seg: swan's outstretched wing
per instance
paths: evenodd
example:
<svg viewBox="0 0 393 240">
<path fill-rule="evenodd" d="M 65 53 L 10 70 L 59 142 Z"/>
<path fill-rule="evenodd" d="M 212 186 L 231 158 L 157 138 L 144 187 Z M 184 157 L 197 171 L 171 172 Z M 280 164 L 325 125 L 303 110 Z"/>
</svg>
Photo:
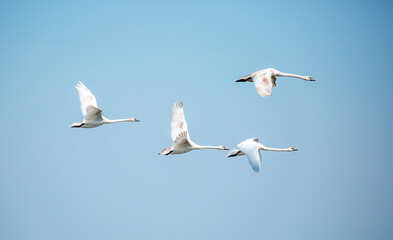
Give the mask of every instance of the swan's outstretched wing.
<svg viewBox="0 0 393 240">
<path fill-rule="evenodd" d="M 259 140 L 257 139 L 249 139 L 251 140 L 247 140 L 238 145 L 240 151 L 246 154 L 250 164 L 254 171 L 255 172 L 259 172 L 260 166 L 260 154 L 259 152 L 258 145 L 255 140 Z"/>
<path fill-rule="evenodd" d="M 99 109 L 91 105 L 90 105 L 86 107 L 86 114 L 84 118 L 85 120 L 85 122 L 102 121 L 103 120 L 102 115 L 102 110 Z"/>
<path fill-rule="evenodd" d="M 271 89 L 274 85 L 275 87 L 275 82 L 271 73 L 263 72 L 265 73 L 256 74 L 253 78 L 254 83 L 257 91 L 262 97 L 264 97 L 272 95 Z"/>
<path fill-rule="evenodd" d="M 171 136 L 174 144 L 179 135 L 185 132 L 187 140 L 188 139 L 189 139 L 187 124 L 184 115 L 183 107 L 183 103 L 179 102 L 175 103 L 172 109 L 171 120 Z"/>
<path fill-rule="evenodd" d="M 174 141 L 174 148 L 186 148 L 191 146 L 190 141 L 189 143 L 188 133 L 187 131 L 183 131 L 178 135 Z"/>
<path fill-rule="evenodd" d="M 87 107 L 90 106 L 92 106 L 98 109 L 98 108 L 95 96 L 91 93 L 89 89 L 81 82 L 79 81 L 76 86 L 75 86 L 78 92 L 80 99 L 82 113 L 85 118 L 86 118 Z"/>
</svg>

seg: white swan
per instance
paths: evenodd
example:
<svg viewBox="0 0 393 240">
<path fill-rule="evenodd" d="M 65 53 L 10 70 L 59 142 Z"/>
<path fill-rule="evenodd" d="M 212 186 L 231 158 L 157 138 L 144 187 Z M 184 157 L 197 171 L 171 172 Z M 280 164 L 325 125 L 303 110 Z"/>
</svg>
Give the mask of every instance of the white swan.
<svg viewBox="0 0 393 240">
<path fill-rule="evenodd" d="M 309 76 L 302 76 L 293 74 L 283 73 L 276 70 L 272 68 L 267 68 L 269 69 L 264 69 L 243 77 L 235 81 L 238 82 L 254 82 L 257 92 L 263 97 L 264 97 L 272 95 L 271 88 L 273 87 L 277 87 L 276 81 L 276 77 L 293 77 L 302 79 L 306 81 L 314 81 L 316 80 Z"/>
<path fill-rule="evenodd" d="M 285 148 L 287 149 L 272 148 L 266 147 L 260 143 L 259 142 L 258 138 L 251 138 L 244 141 L 237 145 L 238 149 L 232 149 L 231 152 L 225 157 L 233 157 L 243 155 L 247 155 L 250 164 L 254 171 L 255 172 L 259 172 L 261 162 L 260 159 L 260 154 L 259 150 L 272 151 L 279 151 L 288 152 L 297 151 L 298 149 L 291 147 Z"/>
<path fill-rule="evenodd" d="M 89 90 L 83 83 L 79 81 L 76 86 L 75 86 L 78 92 L 80 98 L 81 108 L 84 119 L 82 122 L 73 123 L 70 127 L 92 128 L 100 126 L 104 124 L 114 123 L 119 122 L 139 122 L 140 120 L 134 117 L 126 119 L 110 120 L 102 116 L 102 110 L 98 108 L 95 96 Z"/>
<path fill-rule="evenodd" d="M 173 142 L 173 147 L 163 149 L 159 155 L 180 154 L 186 153 L 192 150 L 207 149 L 229 150 L 224 146 L 201 146 L 195 143 L 190 139 L 187 128 L 187 124 L 185 120 L 183 108 L 183 102 L 178 102 L 174 104 L 172 109 L 171 120 L 171 135 Z"/>
</svg>

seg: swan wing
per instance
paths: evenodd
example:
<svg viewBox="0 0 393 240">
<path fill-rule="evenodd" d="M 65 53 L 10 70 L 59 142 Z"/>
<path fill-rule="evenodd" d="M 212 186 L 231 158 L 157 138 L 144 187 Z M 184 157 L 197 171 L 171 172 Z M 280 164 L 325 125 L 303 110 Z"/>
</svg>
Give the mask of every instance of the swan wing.
<svg viewBox="0 0 393 240">
<path fill-rule="evenodd" d="M 183 131 L 178 135 L 174 141 L 174 147 L 177 148 L 183 148 L 190 147 L 191 145 L 191 144 L 188 137 L 188 133 L 187 131 Z"/>
<path fill-rule="evenodd" d="M 262 72 L 264 73 L 256 74 L 253 78 L 253 82 L 254 80 L 255 87 L 259 95 L 260 95 L 263 97 L 269 96 L 272 95 L 271 88 L 275 85 L 275 81 L 273 81 L 272 74 L 268 72 Z"/>
<path fill-rule="evenodd" d="M 172 109 L 171 120 L 171 137 L 175 144 L 175 142 L 179 135 L 183 134 L 185 133 L 188 140 L 190 139 L 188 133 L 187 124 L 184 115 L 183 107 L 183 103 L 182 102 L 179 102 L 175 103 Z"/>
<path fill-rule="evenodd" d="M 85 122 L 101 121 L 103 120 L 102 115 L 102 110 L 97 108 L 97 107 L 90 105 L 86 107 L 86 114 L 84 118 L 85 118 Z"/>
<path fill-rule="evenodd" d="M 246 141 L 238 145 L 240 151 L 247 155 L 247 157 L 252 168 L 253 168 L 254 172 L 259 172 L 261 162 L 260 161 L 260 155 L 259 151 L 258 146 L 255 142 L 255 139 L 251 139 L 251 141 Z"/>
<path fill-rule="evenodd" d="M 98 109 L 97 102 L 95 97 L 85 85 L 80 81 L 75 86 L 78 92 L 78 93 L 80 100 L 82 113 L 85 118 L 86 118 L 87 108 L 88 106 L 92 106 Z"/>
</svg>

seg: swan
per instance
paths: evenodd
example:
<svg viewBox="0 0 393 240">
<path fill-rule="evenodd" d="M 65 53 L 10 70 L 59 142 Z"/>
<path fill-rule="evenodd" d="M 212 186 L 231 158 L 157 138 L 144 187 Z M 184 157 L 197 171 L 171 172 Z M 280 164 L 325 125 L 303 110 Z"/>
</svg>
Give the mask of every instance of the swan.
<svg viewBox="0 0 393 240">
<path fill-rule="evenodd" d="M 98 108 L 96 99 L 94 95 L 90 91 L 80 80 L 75 86 L 78 92 L 80 98 L 81 108 L 84 119 L 82 122 L 73 123 L 70 127 L 87 128 L 94 128 L 106 124 L 114 123 L 119 122 L 139 122 L 140 120 L 134 117 L 126 119 L 122 119 L 112 120 L 105 118 L 102 114 L 102 110 Z"/>
<path fill-rule="evenodd" d="M 293 74 L 283 73 L 276 70 L 272 68 L 267 68 L 269 69 L 264 69 L 248 75 L 236 80 L 236 82 L 254 82 L 258 94 L 264 97 L 272 95 L 271 88 L 273 87 L 277 87 L 276 81 L 276 77 L 291 77 L 298 78 L 302 79 L 306 81 L 314 81 L 316 80 L 309 76 L 302 76 Z"/>
<path fill-rule="evenodd" d="M 207 149 L 230 150 L 224 146 L 201 146 L 193 142 L 190 138 L 188 133 L 187 124 L 184 115 L 183 106 L 183 102 L 178 102 L 174 104 L 172 109 L 171 120 L 171 135 L 173 142 L 173 147 L 163 149 L 159 155 L 180 154 L 186 153 L 193 150 Z"/>
<path fill-rule="evenodd" d="M 260 143 L 258 138 L 251 138 L 244 141 L 237 145 L 238 149 L 232 149 L 231 152 L 225 157 L 234 157 L 243 155 L 247 155 L 247 157 L 252 168 L 253 168 L 254 172 L 259 172 L 261 162 L 260 159 L 260 154 L 259 150 L 271 151 L 275 151 L 290 152 L 297 151 L 298 149 L 291 147 L 285 148 L 287 149 L 272 148 L 266 147 Z"/>
</svg>

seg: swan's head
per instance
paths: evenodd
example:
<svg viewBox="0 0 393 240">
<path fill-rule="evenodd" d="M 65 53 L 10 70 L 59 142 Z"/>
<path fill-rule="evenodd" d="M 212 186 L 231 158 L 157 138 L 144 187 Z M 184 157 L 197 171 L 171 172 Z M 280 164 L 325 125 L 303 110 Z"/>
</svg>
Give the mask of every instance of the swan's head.
<svg viewBox="0 0 393 240">
<path fill-rule="evenodd" d="M 159 155 L 168 155 L 172 153 L 173 152 L 173 148 L 166 148 L 162 150 L 160 154 L 159 152 Z"/>
<path fill-rule="evenodd" d="M 310 76 L 306 76 L 307 80 L 310 81 L 317 81 L 314 79 Z"/>
<path fill-rule="evenodd" d="M 298 151 L 298 149 L 293 147 L 290 147 L 289 150 L 292 151 Z"/>
<path fill-rule="evenodd" d="M 219 146 L 218 149 L 221 150 L 230 150 L 224 146 Z"/>
<path fill-rule="evenodd" d="M 129 120 L 132 122 L 140 122 L 140 120 L 134 117 L 131 117 Z"/>
</svg>

